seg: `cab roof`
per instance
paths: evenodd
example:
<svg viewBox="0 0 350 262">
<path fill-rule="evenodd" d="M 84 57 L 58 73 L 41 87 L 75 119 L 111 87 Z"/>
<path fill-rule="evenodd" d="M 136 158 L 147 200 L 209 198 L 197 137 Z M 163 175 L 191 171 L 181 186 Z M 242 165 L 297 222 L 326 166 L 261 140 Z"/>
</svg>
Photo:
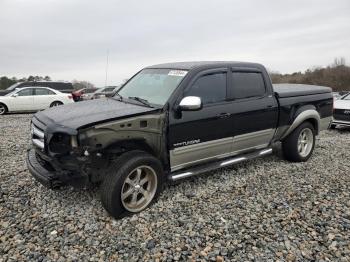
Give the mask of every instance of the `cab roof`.
<svg viewBox="0 0 350 262">
<path fill-rule="evenodd" d="M 264 68 L 261 64 L 255 63 L 246 62 L 230 61 L 190 61 L 186 62 L 178 62 L 166 63 L 154 65 L 145 68 L 163 69 L 161 68 L 168 69 L 177 69 L 188 70 L 204 68 L 223 67 L 252 67 L 261 69 Z"/>
</svg>

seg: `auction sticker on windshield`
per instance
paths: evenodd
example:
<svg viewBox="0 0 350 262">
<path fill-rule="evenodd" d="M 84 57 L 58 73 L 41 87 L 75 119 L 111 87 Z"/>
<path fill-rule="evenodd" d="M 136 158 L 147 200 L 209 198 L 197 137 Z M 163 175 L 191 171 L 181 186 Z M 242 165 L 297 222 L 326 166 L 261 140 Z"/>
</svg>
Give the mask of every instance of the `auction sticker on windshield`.
<svg viewBox="0 0 350 262">
<path fill-rule="evenodd" d="M 169 71 L 168 75 L 171 76 L 180 76 L 182 77 L 186 75 L 187 73 L 187 71 L 181 70 L 173 70 Z"/>
</svg>

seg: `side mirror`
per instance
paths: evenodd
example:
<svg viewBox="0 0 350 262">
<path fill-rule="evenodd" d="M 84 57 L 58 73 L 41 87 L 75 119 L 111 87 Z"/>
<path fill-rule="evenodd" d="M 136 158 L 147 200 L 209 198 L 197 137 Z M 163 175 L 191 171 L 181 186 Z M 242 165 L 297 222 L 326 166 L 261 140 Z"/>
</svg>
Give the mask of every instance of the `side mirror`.
<svg viewBox="0 0 350 262">
<path fill-rule="evenodd" d="M 182 99 L 179 105 L 179 109 L 182 111 L 193 111 L 200 110 L 202 107 L 202 102 L 200 97 L 192 96 L 187 96 Z"/>
<path fill-rule="evenodd" d="M 18 94 L 16 93 L 11 96 L 13 97 L 18 97 Z"/>
</svg>

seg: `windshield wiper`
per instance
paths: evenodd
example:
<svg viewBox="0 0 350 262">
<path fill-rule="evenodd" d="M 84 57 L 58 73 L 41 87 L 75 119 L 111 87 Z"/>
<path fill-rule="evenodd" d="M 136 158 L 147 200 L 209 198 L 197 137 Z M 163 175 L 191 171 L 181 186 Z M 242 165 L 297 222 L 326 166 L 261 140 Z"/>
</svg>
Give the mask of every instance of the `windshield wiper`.
<svg viewBox="0 0 350 262">
<path fill-rule="evenodd" d="M 120 94 L 116 93 L 110 98 L 112 98 L 118 100 L 119 101 L 123 101 L 123 98 Z M 116 97 L 117 95 L 118 99 L 116 99 L 115 95 Z"/>
<path fill-rule="evenodd" d="M 130 97 L 127 98 L 134 100 L 135 100 L 149 107 L 153 107 L 148 101 L 148 100 L 138 97 L 134 96 Z"/>
</svg>

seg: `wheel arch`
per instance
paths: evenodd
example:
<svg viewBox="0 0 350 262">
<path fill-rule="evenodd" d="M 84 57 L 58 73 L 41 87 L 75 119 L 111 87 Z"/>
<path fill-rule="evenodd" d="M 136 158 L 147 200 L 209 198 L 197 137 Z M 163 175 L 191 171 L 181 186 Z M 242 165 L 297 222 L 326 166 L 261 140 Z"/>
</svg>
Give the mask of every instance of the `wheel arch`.
<svg viewBox="0 0 350 262">
<path fill-rule="evenodd" d="M 61 103 L 62 105 L 65 103 L 59 100 L 54 100 L 54 101 L 50 103 L 50 107 L 55 103 Z"/>
<path fill-rule="evenodd" d="M 6 109 L 6 112 L 9 112 L 9 108 L 4 102 L 0 102 L 0 105 L 4 105 Z"/>
<path fill-rule="evenodd" d="M 282 136 L 281 140 L 282 139 L 286 138 L 289 134 L 295 130 L 300 124 L 307 121 L 311 123 L 315 129 L 316 133 L 316 136 L 319 132 L 320 122 L 321 118 L 315 107 L 311 107 L 301 108 L 296 111 L 294 119 L 291 125 L 290 126 Z"/>
<path fill-rule="evenodd" d="M 155 150 L 143 139 L 131 139 L 129 140 L 125 140 L 114 143 L 110 145 L 106 148 L 103 150 L 109 153 L 118 154 L 122 154 L 129 151 L 135 150 L 139 150 L 144 151 L 156 157 L 157 156 Z"/>
</svg>

